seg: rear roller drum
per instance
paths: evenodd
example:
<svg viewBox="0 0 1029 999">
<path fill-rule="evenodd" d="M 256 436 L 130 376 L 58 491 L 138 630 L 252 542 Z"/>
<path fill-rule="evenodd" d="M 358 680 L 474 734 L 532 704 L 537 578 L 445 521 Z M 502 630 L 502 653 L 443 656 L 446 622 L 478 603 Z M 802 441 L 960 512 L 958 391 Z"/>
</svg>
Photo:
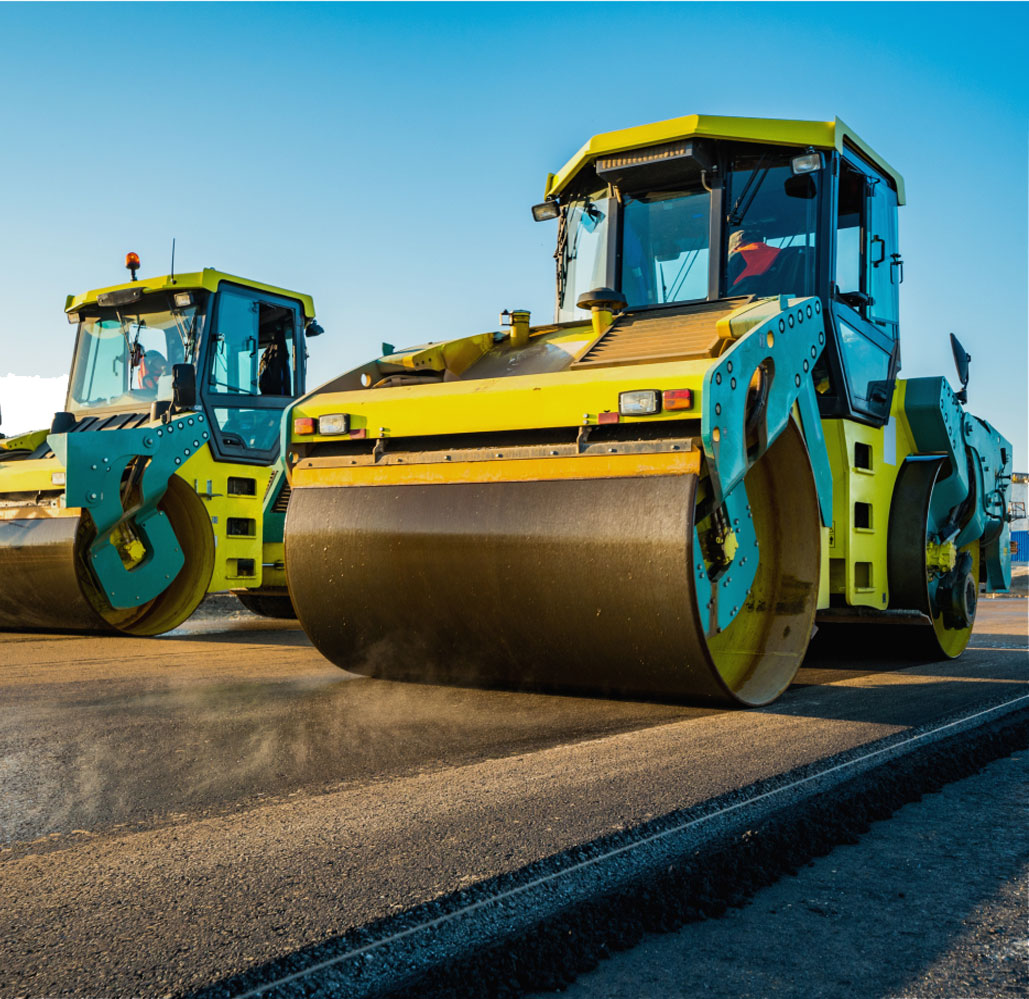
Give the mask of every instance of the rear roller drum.
<svg viewBox="0 0 1029 999">
<path fill-rule="evenodd" d="M 891 635 L 894 648 L 912 659 L 933 661 L 957 658 L 967 646 L 974 626 L 978 595 L 980 567 L 980 543 L 977 539 L 959 548 L 940 542 L 931 507 L 932 491 L 943 469 L 940 461 L 907 462 L 898 476 L 891 507 L 888 541 L 888 558 L 891 607 L 919 611 L 932 621 L 932 625 L 904 627 Z"/>
<path fill-rule="evenodd" d="M 287 577 L 300 622 L 321 652 L 343 668 L 372 676 L 419 681 L 499 685 L 752 705 L 770 702 L 789 684 L 807 647 L 816 608 L 819 565 L 819 515 L 813 478 L 802 438 L 792 423 L 746 477 L 760 551 L 760 565 L 746 604 L 725 631 L 708 640 L 694 590 L 694 511 L 698 488 L 697 474 L 645 475 L 593 479 L 293 488 L 285 529 Z"/>
</svg>

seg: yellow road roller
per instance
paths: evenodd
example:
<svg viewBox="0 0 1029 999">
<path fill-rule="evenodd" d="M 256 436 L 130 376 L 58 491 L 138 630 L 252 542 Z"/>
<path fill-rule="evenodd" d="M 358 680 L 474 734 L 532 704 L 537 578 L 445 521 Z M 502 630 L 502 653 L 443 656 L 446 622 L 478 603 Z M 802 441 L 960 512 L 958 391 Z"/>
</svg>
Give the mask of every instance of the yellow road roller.
<svg viewBox="0 0 1029 999">
<path fill-rule="evenodd" d="M 134 252 L 125 259 L 132 281 L 67 298 L 65 312 L 77 329 L 65 410 L 56 414 L 50 428 L 12 437 L 0 436 L 0 629 L 160 634 L 185 622 L 207 592 L 231 590 L 247 608 L 266 616 L 293 617 L 284 574 L 282 531 L 288 494 L 281 451 L 281 423 L 285 409 L 305 390 L 307 338 L 320 333 L 310 296 L 212 270 L 138 280 L 139 258 Z"/>
<path fill-rule="evenodd" d="M 904 266 L 898 243 L 897 208 L 905 199 L 901 175 L 841 121 L 813 122 L 695 115 L 594 136 L 548 182 L 533 218 L 556 225 L 556 321 L 534 326 L 525 310 L 505 310 L 495 331 L 385 353 L 296 402 L 288 417 L 287 467 L 292 490 L 284 529 L 288 586 L 301 623 L 319 649 L 341 667 L 371 676 L 755 705 L 770 703 L 790 684 L 819 622 L 855 625 L 892 647 L 926 659 L 959 656 L 969 640 L 981 585 L 1003 591 L 1011 582 L 1007 505 L 1012 449 L 993 427 L 965 410 L 969 355 L 953 341 L 961 387 L 956 393 L 943 377 L 901 380 L 898 301 Z"/>
</svg>

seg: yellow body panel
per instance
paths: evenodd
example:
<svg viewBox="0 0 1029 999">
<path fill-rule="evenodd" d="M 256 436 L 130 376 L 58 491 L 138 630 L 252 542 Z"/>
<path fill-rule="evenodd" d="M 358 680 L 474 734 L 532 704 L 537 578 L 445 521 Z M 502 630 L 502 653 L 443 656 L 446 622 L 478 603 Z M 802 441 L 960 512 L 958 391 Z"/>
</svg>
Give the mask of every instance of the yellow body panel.
<svg viewBox="0 0 1029 999">
<path fill-rule="evenodd" d="M 64 468 L 56 459 L 52 458 L 0 461 L 0 493 L 36 493 L 64 489 Z"/>
<path fill-rule="evenodd" d="M 833 524 L 828 537 L 828 593 L 820 596 L 819 608 L 828 607 L 830 595 L 844 596 L 848 605 L 882 609 L 889 605 L 887 549 L 889 518 L 894 487 L 903 461 L 916 450 L 904 412 L 905 381 L 898 380 L 892 402 L 890 420 L 883 428 L 875 428 L 847 420 L 823 420 L 823 427 L 833 480 Z M 858 444 L 867 448 L 858 461 Z"/>
<path fill-rule="evenodd" d="M 589 479 L 700 474 L 700 451 L 688 451 L 610 455 L 588 455 L 464 462 L 459 461 L 418 464 L 399 464 L 354 466 L 307 461 L 299 461 L 293 473 L 296 486 L 386 486 L 484 482 L 520 482 L 565 479 Z"/>
<path fill-rule="evenodd" d="M 842 150 L 845 144 L 851 145 L 895 181 L 899 204 L 904 204 L 904 184 L 902 176 L 863 141 L 839 118 L 826 122 L 696 115 L 682 117 L 605 133 L 593 137 L 555 174 L 549 174 L 544 197 L 558 195 L 582 168 L 600 156 L 695 137 L 699 137 L 792 146 Z"/>
<path fill-rule="evenodd" d="M 262 541 L 264 498 L 274 470 L 268 467 L 216 461 L 209 446 L 205 444 L 176 472 L 200 497 L 208 511 L 215 540 L 215 565 L 208 592 L 282 584 L 264 579 L 262 565 L 265 560 Z M 254 480 L 254 495 L 230 495 L 228 491 L 229 477 Z M 250 522 L 246 535 L 230 535 L 227 530 L 229 517 Z M 253 560 L 254 575 L 241 575 L 240 560 Z"/>
<path fill-rule="evenodd" d="M 214 293 L 223 281 L 254 288 L 300 301 L 306 317 L 313 318 L 315 314 L 312 296 L 271 285 L 232 275 L 205 267 L 204 271 L 179 274 L 173 278 L 167 275 L 156 276 L 88 291 L 79 295 L 69 295 L 66 300 L 65 312 L 73 312 L 88 304 L 95 304 L 99 296 L 112 291 L 142 287 L 145 291 L 203 289 Z"/>
<path fill-rule="evenodd" d="M 23 450 L 33 451 L 44 442 L 49 433 L 48 428 L 25 433 L 12 437 L 0 439 L 0 451 L 6 450 L 10 451 Z M 0 460 L 4 457 L 0 453 Z"/>
<path fill-rule="evenodd" d="M 284 546 L 282 542 L 270 543 L 265 542 L 262 548 L 262 557 L 264 565 L 261 574 L 261 587 L 285 587 L 287 583 L 284 558 Z"/>
<path fill-rule="evenodd" d="M 515 430 L 597 424 L 599 412 L 618 412 L 620 392 L 637 389 L 691 389 L 694 394 L 693 410 L 643 417 L 621 417 L 625 423 L 699 416 L 700 390 L 711 359 L 635 365 L 630 368 L 566 371 L 532 375 L 438 383 L 336 393 L 319 393 L 296 404 L 292 417 L 314 417 L 334 413 L 349 413 L 351 430 L 365 430 L 368 437 L 472 433 L 488 430 Z M 315 435 L 297 439 L 304 442 L 334 439 Z"/>
</svg>

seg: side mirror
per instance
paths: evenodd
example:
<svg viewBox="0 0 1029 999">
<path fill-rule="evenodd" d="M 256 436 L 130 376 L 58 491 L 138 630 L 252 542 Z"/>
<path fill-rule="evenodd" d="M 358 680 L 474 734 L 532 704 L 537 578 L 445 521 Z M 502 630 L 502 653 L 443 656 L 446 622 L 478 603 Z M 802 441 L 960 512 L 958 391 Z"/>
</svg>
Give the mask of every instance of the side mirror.
<svg viewBox="0 0 1029 999">
<path fill-rule="evenodd" d="M 172 395 L 173 407 L 178 411 L 195 408 L 196 403 L 196 372 L 193 364 L 181 363 L 172 365 Z"/>
<path fill-rule="evenodd" d="M 305 333 L 308 338 L 314 337 L 324 334 L 324 329 L 318 323 L 312 320 L 305 326 Z"/>
<path fill-rule="evenodd" d="M 967 386 L 969 379 L 969 363 L 972 359 L 952 332 L 950 338 L 953 356 L 957 372 L 961 385 L 961 390 L 956 396 L 959 402 L 963 404 L 967 403 Z"/>
</svg>

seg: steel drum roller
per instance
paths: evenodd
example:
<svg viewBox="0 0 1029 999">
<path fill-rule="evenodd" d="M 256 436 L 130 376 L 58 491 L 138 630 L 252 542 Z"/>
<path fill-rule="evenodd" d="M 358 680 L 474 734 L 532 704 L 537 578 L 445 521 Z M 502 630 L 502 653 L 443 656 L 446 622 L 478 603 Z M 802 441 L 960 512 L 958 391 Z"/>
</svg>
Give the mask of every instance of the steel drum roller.
<svg viewBox="0 0 1029 999">
<path fill-rule="evenodd" d="M 816 495 L 800 433 L 791 426 L 751 471 L 747 483 L 760 545 L 760 568 L 748 602 L 727 630 L 709 641 L 704 635 L 689 568 L 694 556 L 693 514 L 698 482 L 697 474 L 502 482 L 319 487 L 296 484 L 286 515 L 286 558 L 290 590 L 303 627 L 323 654 L 347 670 L 391 679 L 529 687 L 751 704 L 770 702 L 793 678 L 811 633 L 818 587 L 819 541 Z"/>
<path fill-rule="evenodd" d="M 93 540 L 93 530 L 87 517 L 44 517 L 0 521 L 0 629 L 84 632 L 119 632 L 136 635 L 154 635 L 167 631 L 188 618 L 204 596 L 214 563 L 214 545 L 210 522 L 200 499 L 179 477 L 173 475 L 159 507 L 167 514 L 188 561 L 169 586 L 156 598 L 135 608 L 112 609 L 98 592 L 97 583 L 84 564 L 83 554 Z"/>
</svg>

